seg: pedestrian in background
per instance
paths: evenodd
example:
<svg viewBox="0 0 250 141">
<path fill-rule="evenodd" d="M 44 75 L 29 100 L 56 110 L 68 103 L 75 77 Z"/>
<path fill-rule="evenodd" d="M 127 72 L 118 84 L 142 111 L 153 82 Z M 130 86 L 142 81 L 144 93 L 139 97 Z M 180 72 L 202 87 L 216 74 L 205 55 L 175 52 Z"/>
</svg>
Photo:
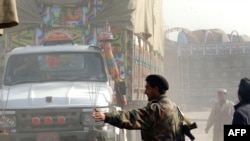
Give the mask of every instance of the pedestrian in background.
<svg viewBox="0 0 250 141">
<path fill-rule="evenodd" d="M 248 78 L 242 78 L 240 81 L 239 87 L 238 90 L 238 95 L 239 103 L 234 106 L 235 110 L 233 117 L 232 125 L 250 125 L 250 79 Z"/>
<path fill-rule="evenodd" d="M 115 95 L 114 96 L 115 100 L 113 101 L 115 101 L 115 105 L 119 107 L 118 110 L 123 110 L 127 104 L 126 91 L 126 86 L 125 81 L 115 81 L 114 86 Z M 124 141 L 125 141 L 129 140 L 127 138 L 127 131 L 124 129 L 120 131 L 122 132 L 120 133 L 124 134 L 124 138 L 120 139 Z M 119 135 L 118 137 L 120 137 Z"/>
<path fill-rule="evenodd" d="M 166 79 L 159 75 L 153 74 L 147 76 L 145 80 L 146 82 L 145 89 L 144 93 L 148 96 L 148 103 L 145 107 L 137 109 L 132 109 L 112 112 L 106 113 L 101 112 L 96 109 L 92 116 L 96 122 L 103 121 L 117 127 L 121 128 L 130 129 L 141 130 L 142 140 L 147 141 L 179 141 L 183 140 L 182 131 L 182 124 L 183 118 L 180 112 L 175 104 L 169 99 L 165 93 L 169 89 L 169 85 Z"/>
<path fill-rule="evenodd" d="M 210 113 L 209 118 L 208 118 L 205 130 L 205 133 L 208 133 L 210 128 L 213 126 L 213 141 L 224 141 L 224 133 L 223 128 L 224 130 L 224 125 L 233 123 L 232 122 L 232 121 L 234 110 L 234 102 L 231 101 L 227 99 L 227 90 L 225 89 L 219 89 L 217 92 L 218 100 L 213 106 Z"/>
<path fill-rule="evenodd" d="M 124 81 L 119 81 L 121 82 L 115 82 L 114 86 L 115 92 L 115 97 L 116 105 L 120 107 L 121 109 L 125 109 L 123 108 L 127 105 L 126 90 L 126 85 Z"/>
</svg>

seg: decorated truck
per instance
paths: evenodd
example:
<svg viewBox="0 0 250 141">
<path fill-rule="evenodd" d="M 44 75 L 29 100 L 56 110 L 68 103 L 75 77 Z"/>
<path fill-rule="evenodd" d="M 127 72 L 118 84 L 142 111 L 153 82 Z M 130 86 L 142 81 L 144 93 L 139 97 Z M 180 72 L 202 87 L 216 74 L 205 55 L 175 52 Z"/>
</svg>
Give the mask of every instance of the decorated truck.
<svg viewBox="0 0 250 141">
<path fill-rule="evenodd" d="M 162 0 L 157 1 L 153 0 L 142 1 L 126 0 L 113 0 L 109 1 L 97 0 L 72 0 L 68 1 L 56 0 L 31 0 L 29 3 L 24 0 L 16 1 L 20 23 L 19 25 L 13 28 L 5 29 L 2 37 L 0 37 L 0 65 L 3 67 L 6 52 L 15 48 L 23 46 L 37 46 L 53 44 L 58 40 L 58 45 L 66 43 L 82 45 L 99 45 L 98 36 L 104 26 L 108 21 L 114 38 L 111 43 L 113 55 L 120 73 L 120 79 L 126 82 L 127 88 L 127 97 L 129 101 L 146 100 L 146 96 L 143 95 L 144 85 L 144 78 L 147 74 L 154 73 L 164 74 L 164 33 L 162 15 L 161 11 L 162 7 Z"/>
<path fill-rule="evenodd" d="M 102 60 L 107 66 L 104 76 L 98 76 L 86 78 L 77 77 L 70 78 L 73 71 L 77 74 L 77 68 L 85 67 L 79 62 L 81 58 L 77 58 L 78 55 L 73 56 L 64 55 L 59 58 L 51 52 L 48 56 L 38 57 L 38 61 L 43 60 L 39 65 L 53 74 L 43 74 L 47 77 L 57 76 L 57 79 L 47 83 L 52 85 L 48 85 L 38 86 L 37 88 L 43 88 L 49 92 L 55 84 L 62 81 L 72 86 L 64 85 L 66 87 L 58 89 L 58 91 L 65 91 L 64 96 L 52 96 L 47 92 L 40 97 L 39 102 L 33 101 L 36 96 L 37 96 L 33 89 L 37 84 L 31 84 L 28 82 L 26 90 L 29 91 L 27 95 L 29 104 L 40 103 L 45 105 L 40 107 L 42 110 L 46 104 L 50 104 L 49 109 L 54 106 L 50 101 L 59 103 L 60 110 L 53 109 L 50 111 L 45 110 L 41 115 L 40 124 L 47 116 L 55 118 L 64 116 L 66 124 L 68 116 L 63 103 L 72 104 L 71 114 L 76 114 L 75 109 L 79 110 L 77 115 L 81 115 L 83 107 L 87 106 L 88 112 L 92 112 L 92 108 L 99 105 L 101 109 L 103 104 L 110 107 L 103 108 L 108 111 L 113 110 L 111 105 L 112 101 L 109 96 L 102 102 L 98 100 L 91 106 L 88 107 L 82 97 L 75 96 L 85 91 L 91 92 L 99 90 L 90 84 L 104 86 L 98 88 L 109 91 L 111 96 L 113 92 L 112 82 L 117 81 L 124 81 L 126 85 L 126 95 L 128 103 L 125 107 L 125 109 L 140 107 L 144 106 L 147 98 L 144 92 L 145 83 L 144 79 L 146 75 L 153 73 L 164 74 L 163 24 L 161 11 L 162 1 L 158 1 L 150 0 L 146 1 L 122 0 L 111 1 L 93 0 L 73 0 L 69 1 L 53 0 L 32 0 L 28 2 L 21 0 L 17 1 L 17 7 L 20 18 L 20 23 L 17 27 L 4 30 L 4 34 L 0 39 L 0 43 L 1 67 L 6 70 L 9 65 L 3 62 L 13 58 L 5 54 L 10 51 L 17 52 L 21 51 L 21 47 L 31 46 L 25 51 L 31 52 L 35 50 L 31 48 L 39 48 L 42 50 L 50 49 L 61 53 L 66 49 L 65 45 L 74 50 L 79 47 L 83 46 L 87 47 L 92 46 L 99 46 L 86 49 L 98 52 L 98 48 L 106 58 Z M 9 71 L 5 71 L 3 80 L 2 108 L 6 116 L 6 113 L 11 90 L 9 88 L 25 85 L 22 81 L 13 83 L 4 83 L 9 81 L 5 77 Z M 50 134 L 41 134 L 53 138 L 59 138 L 61 134 L 53 134 L 52 129 L 47 131 L 46 124 L 39 129 L 31 123 L 21 130 L 13 129 L 8 131 L 17 132 L 26 132 L 27 128 L 35 127 L 33 132 L 37 133 L 36 139 L 38 140 L 40 133 L 52 133 Z M 112 40 L 107 40 L 104 42 L 100 42 L 100 34 L 108 21 L 112 35 Z M 32 105 L 33 111 L 21 114 L 21 117 L 14 117 L 21 122 L 27 118 L 36 117 L 39 108 Z M 76 70 L 69 70 L 65 72 L 68 76 L 59 77 L 60 73 L 53 72 L 52 70 L 58 67 L 57 71 L 62 71 L 65 69 L 59 63 L 64 61 L 64 65 L 72 65 Z M 128 132 L 130 140 L 140 140 L 140 134 L 133 132 Z M 77 131 L 71 125 L 64 129 L 57 126 L 63 126 L 59 125 L 54 127 L 64 132 L 66 129 L 68 132 Z M 112 57 L 110 58 L 109 54 L 104 54 L 104 47 L 107 45 Z M 22 102 L 17 95 L 15 104 Z M 54 118 L 52 126 L 59 123 Z M 89 85 L 83 82 L 85 79 L 89 79 Z M 88 93 L 88 103 L 91 104 L 91 98 Z M 85 129 L 79 123 L 76 128 Z M 95 83 L 101 79 L 105 79 L 105 82 Z M 79 105 L 73 103 L 77 101 L 84 102 Z M 92 62 L 91 65 L 96 68 L 96 63 Z M 79 121 L 78 116 L 74 116 L 75 120 Z M 112 129 L 105 125 L 105 130 Z M 22 92 L 26 89 L 22 89 L 15 92 Z M 103 94 L 98 94 L 98 96 L 104 98 Z M 105 137 L 113 137 L 112 133 Z M 77 91 L 75 95 L 70 92 Z M 0 125 L 4 130 L 6 126 Z M 19 123 L 13 126 L 19 127 Z M 72 141 L 76 140 L 72 135 Z M 60 112 L 65 113 L 66 115 L 60 114 Z M 46 83 L 41 80 L 40 83 Z M 76 87 L 79 86 L 85 90 Z M 25 141 L 29 138 L 24 138 Z M 6 88 L 10 90 L 3 90 Z M 56 93 L 57 91 L 50 91 Z M 73 107 L 79 107 L 79 109 Z"/>
<path fill-rule="evenodd" d="M 31 47 L 17 48 L 8 53 L 8 57 L 3 79 L 3 83 L 1 97 L 1 105 L 4 109 L 1 112 L 1 119 L 0 130 L 6 134 L 5 136 L 0 136 L 0 141 L 7 137 L 12 141 L 42 141 L 46 140 L 55 141 L 75 141 L 86 140 L 91 141 L 97 138 L 99 141 L 108 140 L 115 140 L 116 135 L 112 126 L 99 122 L 94 122 L 92 118 L 93 107 L 105 112 L 111 111 L 116 109 L 112 106 L 112 97 L 113 91 L 111 78 L 108 72 L 107 66 L 101 50 L 97 47 L 85 46 L 72 46 L 68 45 L 59 48 L 55 46 L 37 47 Z"/>
</svg>

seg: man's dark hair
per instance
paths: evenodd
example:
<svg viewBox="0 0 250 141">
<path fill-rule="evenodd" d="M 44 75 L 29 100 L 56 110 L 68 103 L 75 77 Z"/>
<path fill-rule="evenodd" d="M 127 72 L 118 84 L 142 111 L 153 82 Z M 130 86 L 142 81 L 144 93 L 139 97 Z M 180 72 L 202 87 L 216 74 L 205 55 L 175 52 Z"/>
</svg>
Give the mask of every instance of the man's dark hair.
<svg viewBox="0 0 250 141">
<path fill-rule="evenodd" d="M 148 75 L 145 80 L 146 80 L 147 83 L 152 87 L 158 87 L 159 91 L 160 94 L 164 94 L 169 88 L 169 85 L 167 81 L 163 76 L 155 74 L 151 74 L 153 75 Z"/>
</svg>

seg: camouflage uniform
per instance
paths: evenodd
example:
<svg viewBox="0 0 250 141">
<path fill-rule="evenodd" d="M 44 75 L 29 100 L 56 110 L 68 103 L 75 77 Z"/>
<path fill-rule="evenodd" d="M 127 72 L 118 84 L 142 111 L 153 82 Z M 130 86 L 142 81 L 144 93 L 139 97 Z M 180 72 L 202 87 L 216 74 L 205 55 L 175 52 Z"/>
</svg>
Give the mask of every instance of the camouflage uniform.
<svg viewBox="0 0 250 141">
<path fill-rule="evenodd" d="M 183 118 L 177 107 L 172 101 L 168 99 L 166 95 L 162 95 L 158 98 L 148 102 L 147 106 L 143 108 L 134 110 L 134 109 L 123 111 L 119 111 L 107 113 L 105 113 L 105 122 L 117 127 L 121 128 L 130 129 L 140 129 L 141 131 L 142 139 L 145 141 L 179 141 L 184 140 L 181 131 L 182 124 Z"/>
</svg>

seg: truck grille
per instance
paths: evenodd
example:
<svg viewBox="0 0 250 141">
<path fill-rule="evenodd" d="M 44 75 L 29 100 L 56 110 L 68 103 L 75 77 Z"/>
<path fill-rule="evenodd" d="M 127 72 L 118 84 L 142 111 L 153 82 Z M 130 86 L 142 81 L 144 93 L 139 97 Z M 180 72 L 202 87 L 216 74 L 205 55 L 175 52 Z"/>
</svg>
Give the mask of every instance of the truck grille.
<svg viewBox="0 0 250 141">
<path fill-rule="evenodd" d="M 47 131 L 45 132 L 51 131 L 55 131 L 78 130 L 82 130 L 83 128 L 81 124 L 80 123 L 80 119 L 82 111 L 82 109 L 78 108 L 80 109 L 41 109 L 23 110 L 19 110 L 16 112 L 17 116 L 17 132 L 38 132 Z M 58 121 L 58 117 L 64 117 L 64 122 L 62 122 Z M 33 121 L 35 117 L 37 121 L 36 125 Z"/>
</svg>

